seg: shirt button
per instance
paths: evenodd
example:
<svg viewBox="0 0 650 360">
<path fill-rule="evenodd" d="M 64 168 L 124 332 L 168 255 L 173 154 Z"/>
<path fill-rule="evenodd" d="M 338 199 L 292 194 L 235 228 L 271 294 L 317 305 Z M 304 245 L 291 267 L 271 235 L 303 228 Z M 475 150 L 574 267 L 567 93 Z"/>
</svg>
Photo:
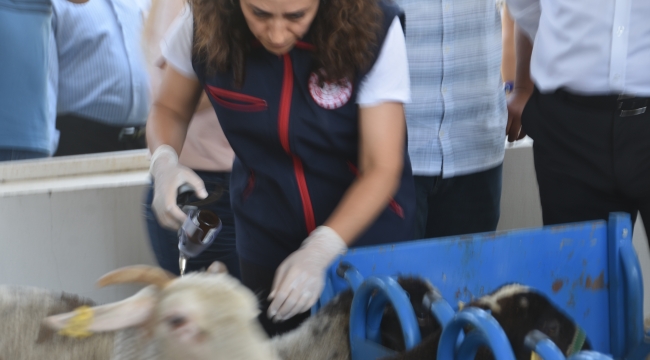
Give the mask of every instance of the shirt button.
<svg viewBox="0 0 650 360">
<path fill-rule="evenodd" d="M 621 37 L 624 32 L 625 28 L 624 26 L 619 26 L 617 30 L 617 36 Z"/>
<path fill-rule="evenodd" d="M 446 4 L 444 9 L 445 11 L 449 11 L 450 9 L 450 5 L 448 4 Z"/>
<path fill-rule="evenodd" d="M 447 93 L 447 88 L 445 87 L 442 88 L 442 93 L 445 94 Z"/>
<path fill-rule="evenodd" d="M 444 131 L 441 130 L 439 133 L 439 137 L 444 137 L 445 134 Z"/>
<path fill-rule="evenodd" d="M 449 53 L 450 49 L 450 47 L 449 46 L 445 46 L 444 49 L 444 53 L 447 54 Z"/>
</svg>

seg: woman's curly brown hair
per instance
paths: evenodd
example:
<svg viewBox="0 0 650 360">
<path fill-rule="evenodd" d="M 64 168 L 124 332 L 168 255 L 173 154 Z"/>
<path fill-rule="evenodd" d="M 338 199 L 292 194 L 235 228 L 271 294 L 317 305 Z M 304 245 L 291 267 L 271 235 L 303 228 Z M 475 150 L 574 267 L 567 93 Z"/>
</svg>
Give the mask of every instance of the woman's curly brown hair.
<svg viewBox="0 0 650 360">
<path fill-rule="evenodd" d="M 324 69 L 323 73 L 317 72 L 321 81 L 334 82 L 347 77 L 352 80 L 358 71 L 367 70 L 371 63 L 376 45 L 382 17 L 381 10 L 376 0 L 320 0 L 319 9 L 309 31 L 311 39 L 316 48 L 314 55 L 314 69 Z M 254 38 L 247 25 L 238 0 L 189 0 L 193 10 L 195 31 L 194 46 L 194 53 L 200 61 L 204 62 L 209 73 L 233 71 L 235 86 L 243 86 L 245 74 L 245 59 L 250 51 Z"/>
</svg>

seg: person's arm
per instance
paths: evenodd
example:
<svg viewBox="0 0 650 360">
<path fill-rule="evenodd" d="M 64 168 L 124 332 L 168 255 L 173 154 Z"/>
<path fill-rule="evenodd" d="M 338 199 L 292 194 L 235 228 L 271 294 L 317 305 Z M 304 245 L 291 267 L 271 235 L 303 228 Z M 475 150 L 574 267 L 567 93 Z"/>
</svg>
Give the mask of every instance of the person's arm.
<svg viewBox="0 0 650 360">
<path fill-rule="evenodd" d="M 189 124 L 202 92 L 202 88 L 197 80 L 188 78 L 182 75 L 171 66 L 167 66 L 164 72 L 162 83 L 158 96 L 154 102 L 147 122 L 146 129 L 148 147 L 153 154 L 161 144 L 166 144 L 170 146 L 179 154 L 183 145 Z"/>
<path fill-rule="evenodd" d="M 198 80 L 194 78 L 188 78 L 169 66 L 164 73 L 161 87 L 157 98 L 154 103 L 146 125 L 146 133 L 148 146 L 152 153 L 150 172 L 154 181 L 154 198 L 152 204 L 152 208 L 160 224 L 165 227 L 174 230 L 179 229 L 187 216 L 176 204 L 177 191 L 180 186 L 187 183 L 193 188 L 200 199 L 208 196 L 202 180 L 190 169 L 178 163 L 178 157 L 185 139 L 190 121 L 198 103 L 202 90 Z"/>
<path fill-rule="evenodd" d="M 516 70 L 515 82 L 513 91 L 508 100 L 508 119 L 506 131 L 509 143 L 521 139 L 526 136 L 521 126 L 521 116 L 525 106 L 533 91 L 534 85 L 530 75 L 530 63 L 533 46 L 531 41 L 518 25 L 515 25 Z"/>
<path fill-rule="evenodd" d="M 387 205 L 399 186 L 403 165 L 405 129 L 405 124 L 403 103 L 386 102 L 373 107 L 359 108 L 360 140 L 359 176 L 352 184 L 335 210 L 324 224 L 336 231 L 346 244 L 350 245 L 376 218 Z"/>
</svg>

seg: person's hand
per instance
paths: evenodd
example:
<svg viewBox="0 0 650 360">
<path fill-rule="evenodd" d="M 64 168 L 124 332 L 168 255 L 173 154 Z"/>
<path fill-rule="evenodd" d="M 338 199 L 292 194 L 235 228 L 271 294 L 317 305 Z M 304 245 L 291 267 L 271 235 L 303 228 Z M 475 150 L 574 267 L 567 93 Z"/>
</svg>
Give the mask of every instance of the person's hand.
<svg viewBox="0 0 650 360">
<path fill-rule="evenodd" d="M 154 196 L 152 204 L 152 209 L 158 220 L 161 226 L 173 230 L 178 230 L 185 220 L 187 216 L 177 205 L 176 201 L 179 187 L 184 184 L 189 184 L 194 190 L 197 197 L 203 199 L 208 195 L 203 182 L 192 170 L 178 163 L 178 157 L 174 149 L 167 145 L 161 145 L 156 150 L 152 156 L 151 160 L 150 171 L 154 181 Z"/>
<path fill-rule="evenodd" d="M 506 129 L 506 134 L 508 137 L 508 142 L 513 142 L 523 138 L 527 135 L 523 130 L 521 124 L 521 117 L 525 106 L 533 91 L 527 89 L 515 88 L 510 94 L 507 101 L 508 119 Z"/>
<path fill-rule="evenodd" d="M 267 316 L 275 321 L 282 321 L 290 318 L 297 314 L 307 311 L 318 299 L 324 286 L 325 274 L 326 270 L 336 257 L 346 251 L 347 245 L 333 229 L 325 226 L 318 226 L 303 242 L 301 247 L 284 260 L 276 272 L 269 300 L 273 300 L 268 309 Z"/>
</svg>

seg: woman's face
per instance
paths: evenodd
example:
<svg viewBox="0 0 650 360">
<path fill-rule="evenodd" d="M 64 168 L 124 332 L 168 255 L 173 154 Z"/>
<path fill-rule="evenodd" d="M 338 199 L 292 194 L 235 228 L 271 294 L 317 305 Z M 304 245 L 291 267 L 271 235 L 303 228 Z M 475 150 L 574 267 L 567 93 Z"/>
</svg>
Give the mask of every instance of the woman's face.
<svg viewBox="0 0 650 360">
<path fill-rule="evenodd" d="M 279 55 L 285 54 L 290 51 L 298 40 L 302 38 L 309 28 L 317 12 L 319 4 L 319 0 L 240 0 L 241 5 L 244 16 L 250 29 L 253 34 L 269 52 Z"/>
</svg>

